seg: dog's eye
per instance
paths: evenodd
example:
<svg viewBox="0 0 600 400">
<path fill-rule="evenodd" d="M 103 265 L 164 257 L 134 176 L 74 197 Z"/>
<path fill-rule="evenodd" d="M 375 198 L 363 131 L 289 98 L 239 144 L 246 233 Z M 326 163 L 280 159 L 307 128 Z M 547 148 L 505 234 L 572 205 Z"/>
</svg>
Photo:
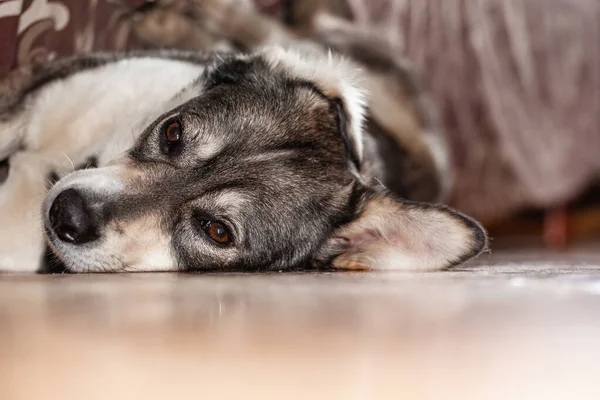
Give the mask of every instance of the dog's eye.
<svg viewBox="0 0 600 400">
<path fill-rule="evenodd" d="M 226 244 L 230 243 L 230 235 L 227 227 L 223 224 L 217 221 L 211 221 L 207 220 L 202 222 L 203 228 L 209 237 L 216 242 L 220 244 Z"/>
<path fill-rule="evenodd" d="M 181 126 L 178 121 L 173 121 L 167 125 L 164 131 L 164 134 L 168 144 L 171 145 L 177 142 L 181 139 L 182 132 L 181 130 Z"/>
</svg>

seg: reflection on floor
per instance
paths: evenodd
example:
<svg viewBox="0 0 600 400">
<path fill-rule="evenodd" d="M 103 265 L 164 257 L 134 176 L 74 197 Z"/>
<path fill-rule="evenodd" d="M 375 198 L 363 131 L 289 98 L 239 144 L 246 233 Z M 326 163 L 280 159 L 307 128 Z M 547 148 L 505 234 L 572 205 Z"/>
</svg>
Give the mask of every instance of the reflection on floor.
<svg viewBox="0 0 600 400">
<path fill-rule="evenodd" d="M 455 271 L 423 274 L 389 273 L 338 273 L 246 275 L 182 275 L 160 274 L 36 276 L 0 275 L 0 399 L 238 399 L 242 398 L 279 399 L 568 399 L 600 399 L 600 381 L 597 377 L 600 343 L 600 251 L 580 251 L 564 254 L 499 252 Z"/>
</svg>

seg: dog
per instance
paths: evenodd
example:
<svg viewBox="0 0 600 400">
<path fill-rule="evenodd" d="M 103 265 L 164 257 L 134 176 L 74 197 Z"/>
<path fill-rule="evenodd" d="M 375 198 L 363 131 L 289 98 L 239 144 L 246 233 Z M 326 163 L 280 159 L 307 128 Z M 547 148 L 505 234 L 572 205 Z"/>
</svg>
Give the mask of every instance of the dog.
<svg viewBox="0 0 600 400">
<path fill-rule="evenodd" d="M 329 267 L 344 269 L 409 270 L 427 271 L 447 268 L 476 256 L 488 247 L 486 232 L 476 221 L 442 205 L 405 200 L 385 187 L 396 165 L 387 148 L 363 126 L 369 108 L 359 68 L 352 62 L 330 53 L 269 47 L 257 52 L 228 54 L 169 51 L 82 55 L 18 69 L 5 78 L 0 89 L 0 158 L 7 160 L 8 174 L 0 189 L 0 269 L 12 271 L 39 270 L 44 250 L 43 232 L 53 253 L 71 272 L 164 271 L 250 271 Z M 50 180 L 80 166 L 84 168 L 65 175 L 50 187 Z"/>
</svg>

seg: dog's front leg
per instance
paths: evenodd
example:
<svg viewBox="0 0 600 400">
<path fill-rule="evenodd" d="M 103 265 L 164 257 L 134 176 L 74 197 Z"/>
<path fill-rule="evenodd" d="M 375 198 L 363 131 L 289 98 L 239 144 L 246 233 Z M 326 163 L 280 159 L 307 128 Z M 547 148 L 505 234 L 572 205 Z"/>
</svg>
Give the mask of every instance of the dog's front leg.
<svg viewBox="0 0 600 400">
<path fill-rule="evenodd" d="M 45 193 L 46 182 L 48 173 L 48 167 L 35 153 L 19 152 L 9 158 L 10 172 L 7 180 L 0 187 L 0 271 L 27 272 L 34 272 L 39 269 L 44 248 L 44 243 L 42 225 L 42 218 L 40 212 Z"/>
</svg>

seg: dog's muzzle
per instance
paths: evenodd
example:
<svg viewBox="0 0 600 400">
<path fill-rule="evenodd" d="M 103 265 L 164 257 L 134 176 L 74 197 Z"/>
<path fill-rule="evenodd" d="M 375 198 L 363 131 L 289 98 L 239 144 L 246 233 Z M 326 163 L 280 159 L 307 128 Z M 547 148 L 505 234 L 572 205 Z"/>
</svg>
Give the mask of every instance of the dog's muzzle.
<svg viewBox="0 0 600 400">
<path fill-rule="evenodd" d="M 63 242 L 76 245 L 92 242 L 100 237 L 98 219 L 90 207 L 82 194 L 77 190 L 73 188 L 69 188 L 57 195 L 49 209 L 48 217 L 50 224 L 50 228 L 57 238 Z"/>
</svg>

